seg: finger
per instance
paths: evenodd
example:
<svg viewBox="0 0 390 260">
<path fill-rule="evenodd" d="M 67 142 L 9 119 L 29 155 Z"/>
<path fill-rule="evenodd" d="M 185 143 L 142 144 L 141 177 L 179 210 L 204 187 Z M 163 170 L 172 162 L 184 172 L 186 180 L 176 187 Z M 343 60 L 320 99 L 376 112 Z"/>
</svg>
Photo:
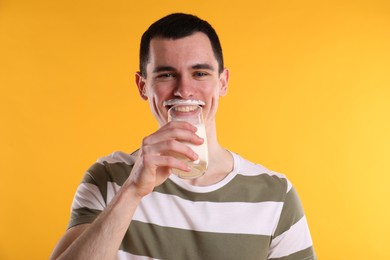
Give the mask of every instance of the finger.
<svg viewBox="0 0 390 260">
<path fill-rule="evenodd" d="M 198 156 L 187 144 L 179 142 L 180 141 L 174 140 L 168 140 L 152 145 L 150 145 L 144 146 L 142 152 L 145 154 L 150 154 L 169 155 L 171 156 L 174 155 L 184 156 L 193 161 L 197 160 Z"/>
<path fill-rule="evenodd" d="M 145 168 L 153 169 L 162 168 L 168 168 L 166 169 L 174 168 L 185 171 L 191 171 L 191 169 L 186 163 L 171 156 L 155 155 L 148 154 L 148 155 L 143 156 L 143 164 Z"/>
</svg>

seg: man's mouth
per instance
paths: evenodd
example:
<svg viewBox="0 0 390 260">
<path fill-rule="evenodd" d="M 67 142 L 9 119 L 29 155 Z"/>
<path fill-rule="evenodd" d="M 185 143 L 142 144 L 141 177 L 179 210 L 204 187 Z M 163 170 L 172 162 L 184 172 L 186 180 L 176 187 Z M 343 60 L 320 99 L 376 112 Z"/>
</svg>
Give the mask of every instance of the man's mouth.
<svg viewBox="0 0 390 260">
<path fill-rule="evenodd" d="M 179 105 L 175 107 L 175 111 L 182 112 L 191 112 L 195 110 L 199 106 L 203 107 L 205 104 L 205 102 L 200 100 L 193 100 L 173 99 L 169 99 L 171 100 L 164 101 L 163 105 L 169 110 L 172 106 L 177 105 Z"/>
<path fill-rule="evenodd" d="M 174 110 L 178 112 L 190 112 L 195 111 L 198 107 L 199 106 L 189 105 L 180 105 L 175 107 L 174 106 Z"/>
<path fill-rule="evenodd" d="M 194 125 L 198 125 L 200 117 L 202 117 L 202 108 L 205 104 L 205 102 L 198 100 L 171 99 L 171 100 L 164 101 L 163 105 L 164 105 L 167 110 L 167 121 L 182 121 L 193 122 Z"/>
</svg>

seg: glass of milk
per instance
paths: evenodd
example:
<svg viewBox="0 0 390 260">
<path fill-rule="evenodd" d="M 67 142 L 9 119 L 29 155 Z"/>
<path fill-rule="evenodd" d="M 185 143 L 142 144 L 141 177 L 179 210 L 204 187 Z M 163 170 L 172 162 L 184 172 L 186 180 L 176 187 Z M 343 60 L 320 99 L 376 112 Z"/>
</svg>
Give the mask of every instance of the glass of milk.
<svg viewBox="0 0 390 260">
<path fill-rule="evenodd" d="M 191 172 L 187 172 L 172 168 L 173 173 L 182 178 L 196 178 L 203 175 L 207 169 L 208 161 L 208 153 L 206 133 L 205 127 L 203 119 L 202 107 L 196 102 L 187 101 L 185 102 L 181 102 L 172 106 L 168 111 L 168 121 L 184 121 L 188 122 L 197 127 L 196 134 L 205 140 L 201 145 L 195 145 L 191 143 L 184 143 L 187 145 L 198 155 L 198 159 L 195 161 L 193 161 L 184 156 L 176 154 L 175 157 L 187 163 L 190 167 L 192 169 Z"/>
</svg>

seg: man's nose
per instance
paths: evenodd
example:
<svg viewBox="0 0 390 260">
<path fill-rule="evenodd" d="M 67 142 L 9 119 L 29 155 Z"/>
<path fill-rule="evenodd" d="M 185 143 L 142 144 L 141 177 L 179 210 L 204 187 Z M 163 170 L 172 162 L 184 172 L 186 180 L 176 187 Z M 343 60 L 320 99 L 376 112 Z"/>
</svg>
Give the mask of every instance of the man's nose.
<svg viewBox="0 0 390 260">
<path fill-rule="evenodd" d="M 189 79 L 185 77 L 180 77 L 178 81 L 177 79 L 176 86 L 176 88 L 174 94 L 176 96 L 180 97 L 184 99 L 188 99 L 194 95 L 194 91 L 195 91 L 194 87 L 190 79 Z"/>
</svg>

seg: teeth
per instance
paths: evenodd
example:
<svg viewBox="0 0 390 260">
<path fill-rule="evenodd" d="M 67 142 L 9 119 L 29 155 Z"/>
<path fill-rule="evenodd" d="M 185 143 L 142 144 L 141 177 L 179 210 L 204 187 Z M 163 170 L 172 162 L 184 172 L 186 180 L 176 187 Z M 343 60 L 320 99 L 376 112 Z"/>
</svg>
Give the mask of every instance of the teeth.
<svg viewBox="0 0 390 260">
<path fill-rule="evenodd" d="M 182 112 L 191 112 L 197 109 L 197 106 L 177 106 L 176 108 L 175 106 L 175 111 Z"/>
<path fill-rule="evenodd" d="M 166 106 L 170 106 L 178 104 L 185 105 L 199 105 L 204 106 L 205 104 L 205 102 L 200 100 L 191 100 L 173 99 L 169 99 L 171 100 L 164 101 L 163 105 Z"/>
</svg>

